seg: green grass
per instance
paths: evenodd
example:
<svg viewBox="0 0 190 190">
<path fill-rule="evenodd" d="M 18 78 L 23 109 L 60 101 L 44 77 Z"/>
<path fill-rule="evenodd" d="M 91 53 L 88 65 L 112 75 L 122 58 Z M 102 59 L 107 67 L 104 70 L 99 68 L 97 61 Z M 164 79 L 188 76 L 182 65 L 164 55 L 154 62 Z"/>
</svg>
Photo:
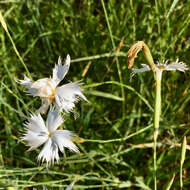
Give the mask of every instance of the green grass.
<svg viewBox="0 0 190 190">
<path fill-rule="evenodd" d="M 147 72 L 136 76 L 130 82 L 130 75 L 131 71 L 127 69 L 127 52 L 130 46 L 138 40 L 144 40 L 150 48 L 154 59 L 160 61 L 168 59 L 173 61 L 178 58 L 189 65 L 190 55 L 190 38 L 189 34 L 190 22 L 190 0 L 179 1 L 175 0 L 162 1 L 134 0 L 119 1 L 113 0 L 105 1 L 75 0 L 46 1 L 34 0 L 30 1 L 22 0 L 2 1 L 0 3 L 0 9 L 6 22 L 10 35 L 21 57 L 19 58 L 5 30 L 1 26 L 0 31 L 0 118 L 0 188 L 13 187 L 18 190 L 36 187 L 41 188 L 44 184 L 50 189 L 59 189 L 66 186 L 76 179 L 75 189 L 99 189 L 103 190 L 122 189 L 153 189 L 153 126 L 153 109 L 155 93 L 155 87 L 152 74 Z M 66 156 L 62 155 L 59 163 L 47 170 L 45 165 L 38 165 L 36 158 L 41 148 L 31 152 L 26 152 L 27 148 L 19 139 L 23 131 L 23 125 L 30 113 L 35 111 L 40 105 L 40 99 L 27 96 L 22 88 L 15 80 L 23 78 L 23 74 L 27 74 L 27 68 L 34 80 L 51 75 L 53 68 L 60 54 L 64 59 L 69 53 L 72 59 L 71 68 L 63 82 L 83 80 L 85 93 L 90 103 L 80 102 L 76 109 L 80 115 L 75 121 L 73 115 L 67 115 L 64 127 L 74 132 L 87 141 L 79 145 L 81 153 L 77 155 L 66 150 Z M 158 189 L 164 189 L 173 181 L 171 189 L 180 189 L 180 169 L 181 149 L 179 145 L 187 135 L 187 145 L 189 141 L 190 114 L 189 109 L 190 101 L 190 86 L 189 73 L 165 72 L 163 76 L 162 87 L 162 112 L 158 139 L 157 158 L 158 169 L 157 173 Z M 189 150 L 187 150 L 183 168 L 183 189 L 188 190 L 190 186 L 190 162 Z M 140 63 L 146 63 L 141 52 L 135 62 L 135 67 L 140 67 Z M 123 39 L 123 44 L 117 57 L 116 50 Z M 85 76 L 81 75 L 89 63 L 89 67 Z"/>
</svg>

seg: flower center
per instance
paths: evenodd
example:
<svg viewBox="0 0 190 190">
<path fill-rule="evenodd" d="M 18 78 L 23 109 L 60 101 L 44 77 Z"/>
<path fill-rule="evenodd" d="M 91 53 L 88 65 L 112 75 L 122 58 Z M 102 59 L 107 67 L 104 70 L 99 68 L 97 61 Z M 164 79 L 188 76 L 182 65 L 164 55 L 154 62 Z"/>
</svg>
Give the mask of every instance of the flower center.
<svg viewBox="0 0 190 190">
<path fill-rule="evenodd" d="M 43 96 L 47 98 L 51 101 L 53 101 L 53 100 L 55 96 L 55 89 L 53 85 L 50 84 L 52 83 L 48 83 L 41 89 L 42 95 L 45 95 Z"/>
<path fill-rule="evenodd" d="M 160 66 L 156 66 L 161 70 L 164 70 L 165 68 L 165 66 L 163 65 L 158 65 Z"/>
<path fill-rule="evenodd" d="M 53 134 L 53 132 L 49 132 L 48 130 L 47 134 L 48 138 L 51 138 Z"/>
<path fill-rule="evenodd" d="M 55 97 L 55 89 L 53 87 L 51 90 L 51 94 L 49 95 L 49 99 L 52 101 Z"/>
</svg>

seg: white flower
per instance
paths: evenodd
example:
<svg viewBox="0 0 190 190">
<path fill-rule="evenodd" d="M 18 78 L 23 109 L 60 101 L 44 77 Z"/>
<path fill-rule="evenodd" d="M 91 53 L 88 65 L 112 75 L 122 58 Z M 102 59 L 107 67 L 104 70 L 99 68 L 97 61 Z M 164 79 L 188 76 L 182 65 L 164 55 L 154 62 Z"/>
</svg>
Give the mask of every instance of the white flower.
<svg viewBox="0 0 190 190">
<path fill-rule="evenodd" d="M 32 96 L 38 96 L 41 98 L 42 102 L 42 106 L 39 108 L 38 113 L 46 113 L 47 110 L 49 106 L 53 103 L 59 111 L 66 110 L 64 111 L 68 112 L 72 111 L 75 105 L 74 103 L 78 101 L 80 97 L 81 98 L 87 101 L 86 97 L 83 95 L 82 90 L 79 86 L 83 83 L 77 82 L 71 82 L 62 86 L 58 87 L 59 84 L 63 79 L 67 73 L 69 69 L 70 65 L 70 57 L 68 54 L 64 65 L 61 64 L 61 59 L 59 56 L 58 63 L 53 70 L 53 77 L 40 79 L 34 82 L 25 76 L 24 75 L 24 80 L 19 80 L 19 84 L 20 82 L 26 89 L 27 87 L 27 93 Z"/>
<path fill-rule="evenodd" d="M 156 71 L 157 75 L 159 75 L 160 76 L 164 70 L 167 71 L 177 70 L 182 72 L 186 72 L 184 71 L 189 70 L 188 66 L 184 63 L 183 62 L 179 62 L 178 58 L 176 61 L 171 63 L 172 64 L 168 64 L 168 59 L 167 61 L 163 61 L 163 63 L 159 63 L 159 61 L 156 66 Z M 133 77 L 136 73 L 149 71 L 151 70 L 149 66 L 150 65 L 142 64 L 141 63 L 142 67 L 143 68 L 137 69 L 132 69 L 131 77 Z"/>
<path fill-rule="evenodd" d="M 72 138 L 74 137 L 73 133 L 67 130 L 57 130 L 58 127 L 64 122 L 62 117 L 59 114 L 58 110 L 50 110 L 47 117 L 46 124 L 44 122 L 40 114 L 36 115 L 31 115 L 31 117 L 29 118 L 27 123 L 25 123 L 26 128 L 26 132 L 22 138 L 22 140 L 26 141 L 28 146 L 30 147 L 28 151 L 30 151 L 37 148 L 43 144 L 45 144 L 44 145 L 41 151 L 38 156 L 38 161 L 47 162 L 47 167 L 54 163 L 55 159 L 58 163 L 59 157 L 58 151 L 59 149 L 62 153 L 64 151 L 64 147 L 65 147 L 74 152 L 79 152 L 79 151 L 76 145 L 72 142 Z"/>
</svg>

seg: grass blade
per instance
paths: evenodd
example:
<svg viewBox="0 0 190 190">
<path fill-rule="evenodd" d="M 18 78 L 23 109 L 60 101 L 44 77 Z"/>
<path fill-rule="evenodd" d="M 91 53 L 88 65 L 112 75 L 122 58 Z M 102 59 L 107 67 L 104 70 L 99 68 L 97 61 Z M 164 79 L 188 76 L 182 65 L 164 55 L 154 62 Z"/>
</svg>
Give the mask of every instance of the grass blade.
<svg viewBox="0 0 190 190">
<path fill-rule="evenodd" d="M 170 190 L 171 187 L 173 183 L 175 177 L 175 173 L 172 177 L 172 178 L 168 184 L 165 190 Z"/>
<path fill-rule="evenodd" d="M 108 28 L 110 36 L 112 43 L 112 44 L 114 51 L 116 51 L 116 47 L 113 37 L 111 28 L 109 22 L 107 12 L 105 7 L 104 0 L 101 0 L 102 5 L 104 12 Z M 122 106 L 122 117 L 124 120 L 125 114 L 125 96 L 124 89 L 121 85 L 121 92 L 123 101 Z M 116 63 L 119 77 L 120 83 L 123 83 L 122 74 L 121 76 L 121 71 L 119 63 L 117 56 L 116 57 Z"/>
<path fill-rule="evenodd" d="M 175 7 L 179 0 L 174 0 L 170 8 L 166 17 L 168 18 L 173 11 Z"/>
<path fill-rule="evenodd" d="M 5 21 L 0 11 L 0 21 L 2 25 L 10 40 L 12 44 L 14 50 L 19 59 L 26 71 L 28 76 L 31 78 L 30 72 L 29 71 L 27 67 L 19 53 L 13 40 L 9 32 Z"/>
<path fill-rule="evenodd" d="M 99 91 L 93 90 L 89 91 L 86 91 L 86 93 L 92 95 L 101 97 L 110 99 L 118 101 L 124 101 L 123 98 L 117 96 L 112 94 Z"/>
</svg>

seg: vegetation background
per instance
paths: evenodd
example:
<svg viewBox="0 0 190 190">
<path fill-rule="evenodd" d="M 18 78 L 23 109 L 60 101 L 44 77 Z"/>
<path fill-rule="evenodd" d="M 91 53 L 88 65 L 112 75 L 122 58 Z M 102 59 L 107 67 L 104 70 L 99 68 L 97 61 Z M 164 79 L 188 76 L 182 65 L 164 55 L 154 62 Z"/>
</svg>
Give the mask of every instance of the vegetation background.
<svg viewBox="0 0 190 190">
<path fill-rule="evenodd" d="M 76 110 L 79 116 L 75 121 L 73 115 L 68 115 L 64 127 L 87 140 L 79 145 L 81 151 L 79 155 L 66 151 L 66 156 L 62 155 L 59 163 L 47 170 L 45 165 L 38 165 L 36 158 L 41 148 L 31 152 L 26 152 L 27 148 L 24 143 L 19 140 L 24 128 L 23 124 L 29 115 L 39 107 L 41 102 L 39 98 L 33 98 L 26 95 L 23 88 L 15 80 L 22 79 L 26 71 L 15 52 L 12 44 L 3 27 L 0 28 L 0 130 L 0 189 L 11 187 L 15 189 L 31 189 L 35 187 L 42 188 L 42 184 L 51 189 L 60 189 L 70 184 L 73 180 L 77 180 L 74 189 L 99 189 L 103 190 L 122 189 L 153 189 L 153 153 L 152 148 L 154 93 L 155 86 L 152 73 L 149 72 L 137 75 L 130 81 L 130 71 L 127 67 L 127 52 L 130 46 L 139 40 L 144 40 L 151 49 L 155 61 L 162 61 L 168 59 L 173 62 L 178 58 L 189 65 L 190 57 L 190 0 L 170 0 L 166 1 L 156 0 L 98 0 L 61 0 L 53 1 L 31 0 L 0 0 L 0 9 L 5 20 L 12 39 L 31 75 L 34 80 L 45 77 L 49 77 L 58 58 L 61 54 L 63 60 L 69 53 L 72 59 L 70 70 L 63 82 L 82 80 L 85 94 L 90 103 L 82 102 L 78 103 Z M 187 135 L 187 143 L 190 142 L 189 134 L 190 120 L 189 104 L 190 96 L 190 86 L 189 73 L 171 72 L 164 72 L 162 84 L 162 117 L 160 126 L 158 154 L 158 189 L 165 189 L 175 173 L 175 178 L 172 185 L 172 189 L 179 190 L 179 177 L 181 150 L 180 145 L 184 136 Z M 190 189 L 190 154 L 187 150 L 183 171 L 184 189 Z M 140 67 L 140 63 L 146 63 L 141 52 L 136 60 L 135 67 Z"/>
</svg>

